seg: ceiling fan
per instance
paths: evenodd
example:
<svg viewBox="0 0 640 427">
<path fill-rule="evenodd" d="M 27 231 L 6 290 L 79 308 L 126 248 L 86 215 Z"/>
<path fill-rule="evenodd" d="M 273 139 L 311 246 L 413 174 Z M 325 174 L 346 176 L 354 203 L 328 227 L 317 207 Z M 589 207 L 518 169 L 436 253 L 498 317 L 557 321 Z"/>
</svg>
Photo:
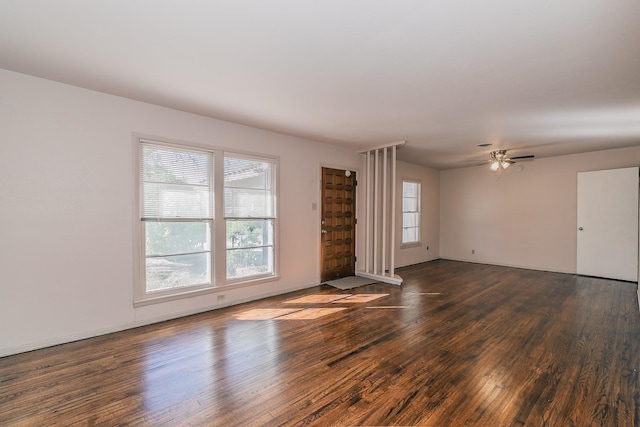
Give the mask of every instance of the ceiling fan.
<svg viewBox="0 0 640 427">
<path fill-rule="evenodd" d="M 495 150 L 490 153 L 490 169 L 493 171 L 500 171 L 505 170 L 512 164 L 516 163 L 516 160 L 532 159 L 536 157 L 533 155 L 525 155 L 521 156 L 507 157 L 507 150 Z"/>
</svg>

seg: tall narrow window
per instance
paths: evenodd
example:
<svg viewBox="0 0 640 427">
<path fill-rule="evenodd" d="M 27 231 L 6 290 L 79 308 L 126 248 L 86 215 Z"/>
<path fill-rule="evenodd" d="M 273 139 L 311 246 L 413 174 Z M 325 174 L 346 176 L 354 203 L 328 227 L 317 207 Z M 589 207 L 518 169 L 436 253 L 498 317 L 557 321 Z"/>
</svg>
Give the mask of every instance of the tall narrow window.
<svg viewBox="0 0 640 427">
<path fill-rule="evenodd" d="M 162 145 L 150 142 L 142 142 L 140 146 L 141 220 L 143 224 L 144 259 L 143 274 L 145 295 L 178 293 L 187 288 L 212 286 L 211 235 L 213 216 L 213 153 Z"/>
<path fill-rule="evenodd" d="M 402 213 L 402 244 L 418 244 L 420 241 L 420 209 L 421 207 L 420 192 L 421 182 L 413 181 L 403 180 Z"/>
<path fill-rule="evenodd" d="M 270 276 L 275 274 L 274 260 L 275 206 L 275 162 L 269 159 L 227 154 L 224 159 L 224 212 L 226 224 L 226 278 L 232 280 Z"/>
</svg>

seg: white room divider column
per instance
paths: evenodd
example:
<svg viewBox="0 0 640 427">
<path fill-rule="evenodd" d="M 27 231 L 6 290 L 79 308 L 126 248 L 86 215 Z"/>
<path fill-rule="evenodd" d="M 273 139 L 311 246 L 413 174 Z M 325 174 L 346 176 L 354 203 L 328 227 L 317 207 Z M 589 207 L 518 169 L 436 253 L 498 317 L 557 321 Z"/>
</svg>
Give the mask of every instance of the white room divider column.
<svg viewBox="0 0 640 427">
<path fill-rule="evenodd" d="M 396 150 L 406 142 L 398 141 L 362 152 L 366 157 L 366 193 L 365 197 L 366 213 L 366 224 L 364 269 L 357 271 L 356 275 L 376 279 L 382 282 L 398 285 L 402 284 L 402 278 L 394 273 L 395 251 L 396 201 Z"/>
</svg>

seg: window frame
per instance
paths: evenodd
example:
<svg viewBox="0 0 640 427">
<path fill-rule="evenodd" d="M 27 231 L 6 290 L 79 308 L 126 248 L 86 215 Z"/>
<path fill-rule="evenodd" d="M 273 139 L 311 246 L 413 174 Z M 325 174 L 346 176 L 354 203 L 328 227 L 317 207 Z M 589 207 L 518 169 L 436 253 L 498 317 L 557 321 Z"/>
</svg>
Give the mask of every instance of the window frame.
<svg viewBox="0 0 640 427">
<path fill-rule="evenodd" d="M 276 158 L 268 158 L 264 156 L 251 155 L 235 152 L 225 151 L 223 160 L 228 157 L 245 160 L 271 163 L 270 176 L 271 183 L 270 194 L 272 198 L 271 203 L 271 216 L 266 215 L 254 216 L 227 216 L 226 211 L 226 182 L 222 182 L 225 193 L 223 196 L 223 213 L 222 221 L 224 222 L 225 230 L 224 238 L 225 242 L 225 259 L 224 270 L 225 282 L 229 284 L 239 283 L 258 280 L 269 279 L 278 275 L 277 266 L 277 262 L 278 258 L 276 252 L 278 232 L 277 234 L 278 200 L 278 163 Z M 240 277 L 227 277 L 228 259 L 229 251 L 257 248 L 261 247 L 271 247 L 271 261 L 272 271 L 264 273 L 253 274 Z M 244 248 L 229 248 L 226 243 L 227 241 L 227 224 L 231 221 L 239 222 L 250 221 L 267 221 L 272 223 L 270 244 L 265 244 L 258 246 L 248 246 Z"/>
<path fill-rule="evenodd" d="M 402 222 L 401 223 L 401 229 L 400 238 L 401 248 L 421 247 L 422 221 L 422 184 L 420 180 L 408 178 L 403 178 L 401 182 L 401 201 L 400 206 Z M 405 183 L 416 184 L 417 188 L 416 201 L 417 211 L 404 211 L 404 200 L 405 199 L 404 192 Z M 407 228 L 416 228 L 417 241 L 404 242 L 404 230 Z M 415 226 L 409 227 L 405 226 L 404 217 L 404 213 L 413 213 L 416 212 L 417 223 Z"/>
<path fill-rule="evenodd" d="M 134 243 L 133 247 L 134 269 L 133 306 L 138 307 L 233 289 L 239 287 L 254 285 L 279 280 L 279 252 L 278 225 L 279 157 L 227 149 L 215 146 L 171 139 L 143 134 L 132 133 L 134 190 L 133 229 Z M 148 291 L 146 284 L 146 260 L 145 221 L 141 220 L 144 212 L 144 196 L 140 162 L 142 157 L 142 143 L 148 143 L 180 150 L 212 153 L 213 157 L 212 171 L 211 171 L 213 194 L 213 211 L 209 229 L 209 239 L 211 280 L 209 284 L 202 284 L 162 290 Z M 274 166 L 273 213 L 273 273 L 268 275 L 252 276 L 230 280 L 226 279 L 226 223 L 224 213 L 224 156 L 252 158 L 258 160 L 271 162 Z"/>
</svg>

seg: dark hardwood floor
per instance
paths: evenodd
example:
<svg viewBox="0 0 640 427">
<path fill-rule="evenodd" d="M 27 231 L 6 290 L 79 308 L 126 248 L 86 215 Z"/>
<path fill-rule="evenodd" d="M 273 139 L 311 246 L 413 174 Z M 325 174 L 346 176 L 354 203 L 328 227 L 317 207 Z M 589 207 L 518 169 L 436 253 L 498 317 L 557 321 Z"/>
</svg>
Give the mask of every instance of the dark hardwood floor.
<svg viewBox="0 0 640 427">
<path fill-rule="evenodd" d="M 405 281 L 402 287 L 374 284 L 345 292 L 324 286 L 141 328 L 0 359 L 0 425 L 172 425 L 267 426 L 286 425 L 505 426 L 640 426 L 640 389 L 637 370 L 640 364 L 640 325 L 635 284 L 570 275 L 447 261 L 435 261 L 398 270 Z"/>
</svg>

